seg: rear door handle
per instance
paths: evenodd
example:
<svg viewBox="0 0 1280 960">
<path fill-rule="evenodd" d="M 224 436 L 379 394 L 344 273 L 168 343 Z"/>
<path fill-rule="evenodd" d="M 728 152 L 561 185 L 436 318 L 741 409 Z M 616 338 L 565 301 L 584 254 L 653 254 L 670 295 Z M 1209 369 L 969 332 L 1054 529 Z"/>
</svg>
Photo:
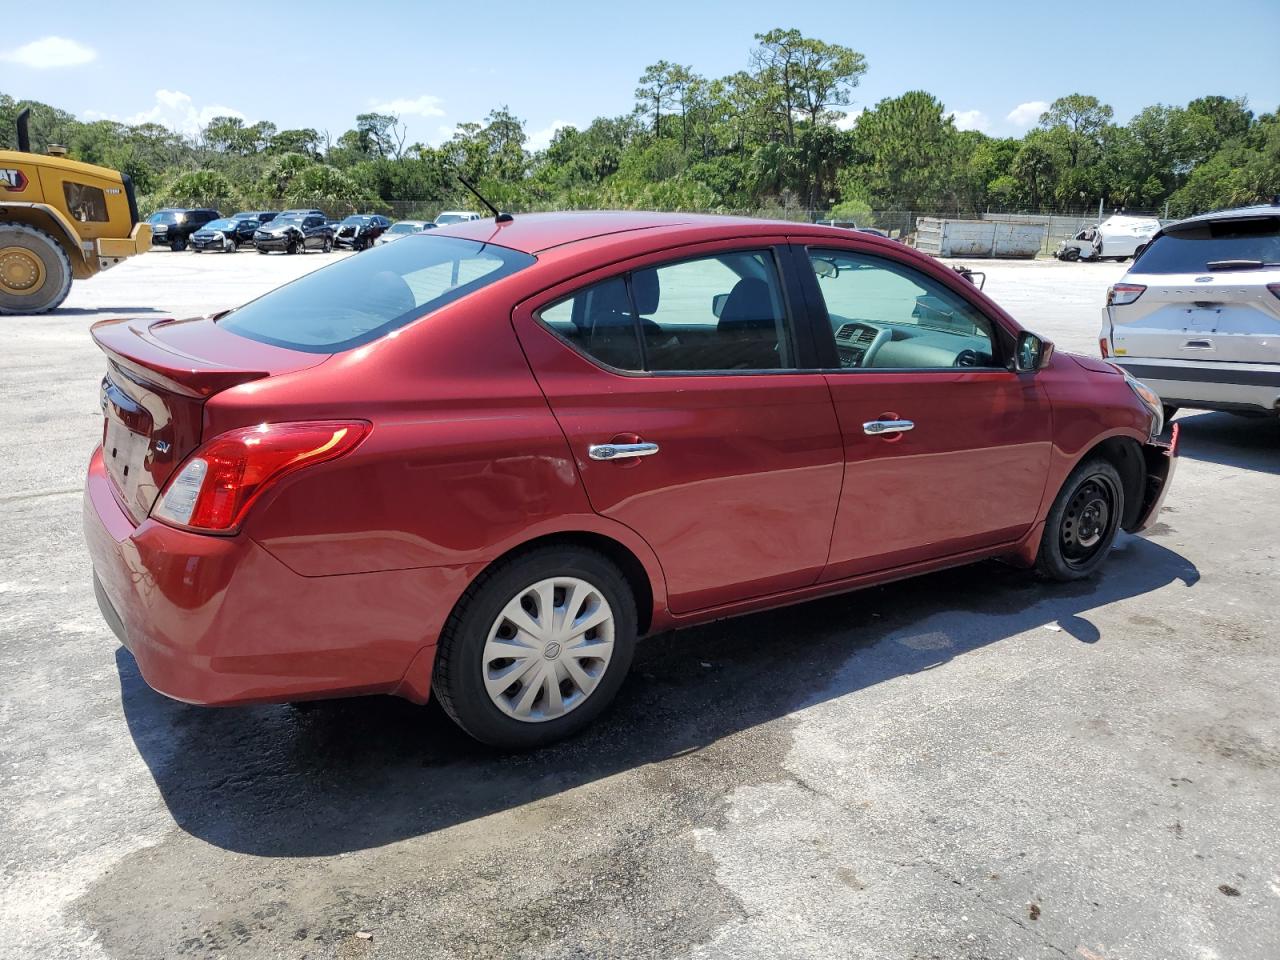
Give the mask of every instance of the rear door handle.
<svg viewBox="0 0 1280 960">
<path fill-rule="evenodd" d="M 634 443 L 617 443 L 595 444 L 589 445 L 588 454 L 592 460 L 604 461 L 651 456 L 659 452 L 659 444 L 651 442 L 638 442 Z"/>
<path fill-rule="evenodd" d="M 874 436 L 895 433 L 903 433 L 914 429 L 914 422 L 909 420 L 874 420 L 863 423 L 863 429 L 865 434 Z"/>
</svg>

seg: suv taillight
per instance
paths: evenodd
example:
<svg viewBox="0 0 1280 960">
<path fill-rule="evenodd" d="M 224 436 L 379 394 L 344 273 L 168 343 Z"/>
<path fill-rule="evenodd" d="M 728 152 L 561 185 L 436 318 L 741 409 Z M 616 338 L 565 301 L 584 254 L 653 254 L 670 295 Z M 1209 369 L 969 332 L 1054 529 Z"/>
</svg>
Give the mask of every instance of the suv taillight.
<svg viewBox="0 0 1280 960">
<path fill-rule="evenodd" d="M 1106 302 L 1108 306 L 1125 305 L 1135 302 L 1142 294 L 1147 289 L 1145 285 L 1126 283 L 1116 283 L 1108 288 Z"/>
<path fill-rule="evenodd" d="M 253 503 L 271 486 L 298 470 L 345 455 L 355 448 L 367 434 L 371 425 L 362 421 L 323 421 L 261 424 L 224 433 L 200 446 L 169 481 L 152 509 L 152 516 L 170 525 L 207 533 L 234 533 Z"/>
</svg>

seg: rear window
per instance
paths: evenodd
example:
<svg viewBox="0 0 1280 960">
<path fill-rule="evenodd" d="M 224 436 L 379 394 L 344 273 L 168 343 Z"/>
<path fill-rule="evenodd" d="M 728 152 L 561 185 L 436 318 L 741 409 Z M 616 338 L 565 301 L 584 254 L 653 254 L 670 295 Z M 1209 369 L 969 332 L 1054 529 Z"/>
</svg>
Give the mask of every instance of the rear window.
<svg viewBox="0 0 1280 960">
<path fill-rule="evenodd" d="M 1261 217 L 1253 219 L 1210 221 L 1176 229 L 1155 239 L 1134 264 L 1132 272 L 1144 274 L 1199 273 L 1227 269 L 1225 263 L 1229 261 L 1256 261 L 1266 265 L 1280 263 L 1280 217 Z"/>
<path fill-rule="evenodd" d="M 451 302 L 535 263 L 533 256 L 491 244 L 444 236 L 421 236 L 391 245 L 380 246 L 302 277 L 230 313 L 218 322 L 222 327 L 251 339 L 304 352 L 335 353 L 363 345 Z"/>
</svg>

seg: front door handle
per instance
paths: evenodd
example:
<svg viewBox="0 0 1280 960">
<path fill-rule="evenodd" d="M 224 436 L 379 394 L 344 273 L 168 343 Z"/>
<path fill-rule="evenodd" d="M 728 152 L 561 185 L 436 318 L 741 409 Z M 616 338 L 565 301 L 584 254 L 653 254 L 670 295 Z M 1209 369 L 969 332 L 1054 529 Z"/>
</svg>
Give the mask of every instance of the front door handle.
<svg viewBox="0 0 1280 960">
<path fill-rule="evenodd" d="M 634 443 L 617 443 L 591 444 L 588 449 L 588 455 L 592 460 L 604 461 L 651 456 L 659 452 L 659 444 L 651 442 L 638 442 Z"/>
<path fill-rule="evenodd" d="M 914 422 L 909 420 L 873 420 L 863 424 L 864 433 L 873 436 L 906 432 L 914 429 Z"/>
</svg>

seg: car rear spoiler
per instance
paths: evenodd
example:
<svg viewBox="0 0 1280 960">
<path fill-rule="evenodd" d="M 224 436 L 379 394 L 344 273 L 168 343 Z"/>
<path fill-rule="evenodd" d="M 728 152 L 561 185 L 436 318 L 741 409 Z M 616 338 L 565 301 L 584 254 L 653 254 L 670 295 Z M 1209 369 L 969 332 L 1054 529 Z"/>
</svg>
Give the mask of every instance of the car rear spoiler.
<svg viewBox="0 0 1280 960">
<path fill-rule="evenodd" d="M 151 331 L 179 321 L 171 319 L 152 321 L 138 319 L 120 319 L 97 322 L 91 328 L 91 335 L 96 343 L 119 368 L 136 378 L 181 395 L 203 400 L 223 390 L 251 381 L 268 377 L 270 371 L 235 368 L 185 354 L 156 338 Z"/>
</svg>

